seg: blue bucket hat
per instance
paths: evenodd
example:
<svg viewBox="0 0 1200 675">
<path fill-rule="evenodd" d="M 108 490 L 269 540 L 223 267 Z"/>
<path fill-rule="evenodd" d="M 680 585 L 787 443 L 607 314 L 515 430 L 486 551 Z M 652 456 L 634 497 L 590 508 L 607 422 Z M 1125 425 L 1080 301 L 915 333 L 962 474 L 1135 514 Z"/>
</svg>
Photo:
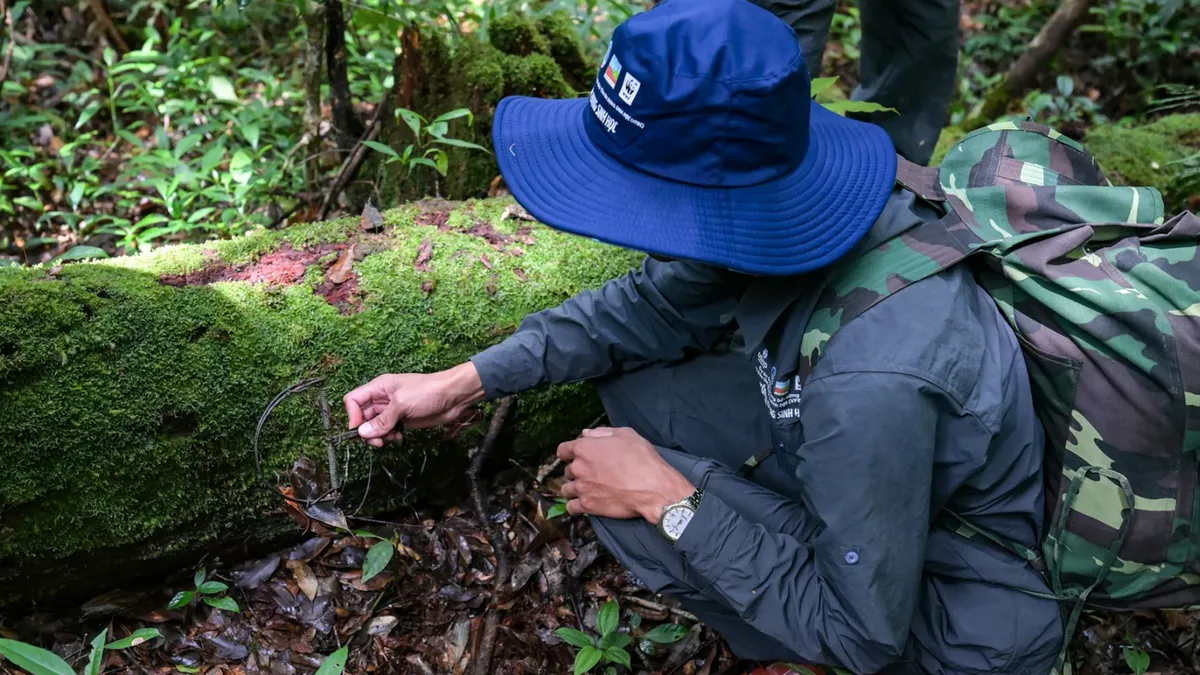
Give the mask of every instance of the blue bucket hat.
<svg viewBox="0 0 1200 675">
<path fill-rule="evenodd" d="M 694 260 L 752 274 L 789 276 L 825 267 L 849 251 L 873 225 L 893 188 L 897 160 L 892 142 L 882 127 L 841 117 L 811 100 L 810 78 L 794 32 L 786 23 L 748 0 L 666 0 L 653 9 L 632 17 L 616 29 L 588 98 L 563 100 L 511 97 L 501 100 L 494 117 L 493 139 L 500 170 L 516 200 L 541 222 L 557 229 L 652 254 Z"/>
</svg>

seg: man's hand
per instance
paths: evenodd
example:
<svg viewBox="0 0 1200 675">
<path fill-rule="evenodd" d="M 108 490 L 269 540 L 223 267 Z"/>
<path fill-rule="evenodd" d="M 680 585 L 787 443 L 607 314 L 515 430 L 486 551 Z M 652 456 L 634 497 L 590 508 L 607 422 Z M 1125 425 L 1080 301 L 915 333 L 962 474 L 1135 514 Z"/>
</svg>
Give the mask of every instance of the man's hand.
<svg viewBox="0 0 1200 675">
<path fill-rule="evenodd" d="M 563 495 L 568 498 L 567 509 L 572 514 L 587 514 L 624 519 L 641 517 L 657 525 L 664 507 L 687 497 L 696 489 L 683 475 L 664 461 L 651 444 L 631 429 L 598 428 L 584 430 L 582 438 L 559 445 L 557 456 L 566 463 L 565 475 L 568 481 L 563 487 Z"/>
<path fill-rule="evenodd" d="M 431 374 L 385 374 L 346 394 L 343 399 L 349 418 L 350 428 L 358 427 L 359 435 L 374 447 L 382 447 L 385 441 L 400 440 L 401 434 L 394 429 L 402 423 L 404 428 L 416 429 L 436 426 L 454 421 L 463 415 L 469 407 L 484 398 L 483 388 L 477 371 L 472 363 L 468 362 L 448 370 Z"/>
</svg>

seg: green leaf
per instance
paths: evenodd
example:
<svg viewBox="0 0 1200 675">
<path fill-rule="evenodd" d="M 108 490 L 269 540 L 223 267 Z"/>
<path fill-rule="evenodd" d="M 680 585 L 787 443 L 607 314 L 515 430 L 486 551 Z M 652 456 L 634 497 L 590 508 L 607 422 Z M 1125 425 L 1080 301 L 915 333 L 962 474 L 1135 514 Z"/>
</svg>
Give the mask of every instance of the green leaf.
<svg viewBox="0 0 1200 675">
<path fill-rule="evenodd" d="M 238 150 L 234 155 L 230 163 L 230 174 L 234 181 L 244 185 L 248 183 L 253 175 L 250 167 L 253 161 L 252 157 L 243 150 Z"/>
<path fill-rule="evenodd" d="M 443 114 L 434 119 L 432 123 L 445 122 L 464 117 L 468 118 L 467 125 L 473 125 L 473 115 L 469 109 L 465 108 L 459 108 Z"/>
<path fill-rule="evenodd" d="M 257 125 L 251 124 L 244 124 L 239 127 L 242 134 L 255 150 L 258 148 L 260 137 L 260 129 Z"/>
<path fill-rule="evenodd" d="M 574 646 L 581 648 L 594 646 L 595 642 L 592 637 L 581 631 L 573 628 L 565 627 L 561 627 L 554 632 L 566 642 Z"/>
<path fill-rule="evenodd" d="M 567 513 L 567 507 L 565 502 L 554 504 L 548 511 L 546 517 L 548 519 L 553 519 Z"/>
<path fill-rule="evenodd" d="M 365 582 L 374 577 L 383 571 L 391 560 L 395 551 L 393 544 L 389 541 L 380 541 L 372 546 L 367 552 L 362 573 L 361 581 Z"/>
<path fill-rule="evenodd" d="M 195 586 L 198 587 L 207 579 L 207 573 L 206 568 L 202 568 L 195 573 L 193 581 Z"/>
<path fill-rule="evenodd" d="M 438 150 L 435 154 L 435 167 L 442 176 L 446 176 L 448 171 L 448 165 L 449 161 L 448 156 L 444 151 Z"/>
<path fill-rule="evenodd" d="M 602 636 L 606 635 L 612 632 L 617 628 L 619 621 L 619 607 L 616 601 L 610 599 L 600 610 L 597 616 L 597 629 Z"/>
<path fill-rule="evenodd" d="M 136 631 L 128 637 L 121 640 L 115 641 L 106 645 L 105 648 L 109 650 L 117 650 L 124 649 L 138 645 L 161 636 L 159 630 L 155 628 L 144 628 Z"/>
<path fill-rule="evenodd" d="M 199 586 L 197 590 L 200 594 L 208 595 L 223 592 L 229 589 L 228 588 L 227 584 L 217 581 L 207 581 Z"/>
<path fill-rule="evenodd" d="M 77 208 L 82 201 L 87 185 L 83 182 L 75 182 L 69 195 L 69 200 L 72 204 L 72 208 Z"/>
<path fill-rule="evenodd" d="M 147 226 L 169 221 L 169 218 L 161 214 L 149 214 L 138 221 L 135 227 L 140 228 L 147 227 Z"/>
<path fill-rule="evenodd" d="M 186 153 L 197 146 L 203 139 L 203 134 L 199 133 L 194 133 L 186 136 L 179 141 L 174 149 L 173 153 L 176 158 L 181 158 Z"/>
<path fill-rule="evenodd" d="M 1135 675 L 1143 675 L 1149 667 L 1150 663 L 1150 656 L 1144 651 L 1135 647 L 1124 647 L 1124 657 L 1127 664 Z"/>
<path fill-rule="evenodd" d="M 228 78 L 218 75 L 209 76 L 209 89 L 217 99 L 236 102 L 238 99 L 233 84 Z"/>
<path fill-rule="evenodd" d="M 70 666 L 58 656 L 51 652 L 25 643 L 6 639 L 0 639 L 0 656 L 3 656 L 13 664 L 28 671 L 32 675 L 75 675 Z"/>
<path fill-rule="evenodd" d="M 193 600 L 196 594 L 192 591 L 182 591 L 174 596 L 168 606 L 168 610 L 175 609 L 189 605 Z"/>
<path fill-rule="evenodd" d="M 348 646 L 344 646 L 328 657 L 322 664 L 314 675 L 340 675 L 343 673 L 348 656 Z"/>
<path fill-rule="evenodd" d="M 415 112 L 404 108 L 401 108 L 396 111 L 396 115 L 404 120 L 412 131 L 415 138 L 419 138 L 420 134 L 420 130 L 425 120 L 422 116 Z"/>
<path fill-rule="evenodd" d="M 363 144 L 372 149 L 389 156 L 399 159 L 400 157 L 399 153 L 388 145 L 374 141 L 365 141 L 364 139 Z"/>
<path fill-rule="evenodd" d="M 629 668 L 631 665 L 630 655 L 624 649 L 616 647 L 611 647 L 603 651 L 603 656 L 608 662 L 619 663 Z"/>
<path fill-rule="evenodd" d="M 179 672 L 188 673 L 198 673 L 202 671 L 204 667 L 198 666 L 192 667 L 180 665 L 176 665 L 175 667 Z"/>
<path fill-rule="evenodd" d="M 1070 97 L 1074 90 L 1074 79 L 1068 75 L 1059 75 L 1056 79 L 1056 86 L 1061 95 Z"/>
<path fill-rule="evenodd" d="M 226 596 L 220 598 L 204 597 L 203 601 L 207 604 L 217 609 L 236 613 L 240 611 L 240 608 L 237 603 L 233 599 Z"/>
<path fill-rule="evenodd" d="M 839 78 L 835 76 L 833 77 L 822 77 L 812 79 L 810 86 L 811 96 L 815 97 L 836 83 Z"/>
<path fill-rule="evenodd" d="M 102 249 L 94 246 L 79 245 L 71 248 L 55 258 L 52 262 L 58 262 L 74 260 L 82 260 L 94 258 L 108 258 L 109 254 Z"/>
<path fill-rule="evenodd" d="M 35 211 L 43 211 L 44 209 L 43 205 L 38 201 L 30 197 L 22 196 L 21 197 L 17 197 L 12 200 L 15 203 Z"/>
<path fill-rule="evenodd" d="M 430 135 L 440 139 L 448 132 L 448 124 L 445 122 L 433 122 L 426 127 L 426 132 Z"/>
<path fill-rule="evenodd" d="M 589 646 L 584 648 L 577 654 L 574 666 L 574 675 L 581 675 L 591 670 L 594 666 L 598 664 L 603 657 L 603 653 L 594 647 Z"/>
<path fill-rule="evenodd" d="M 645 635 L 645 639 L 661 644 L 670 644 L 676 642 L 684 637 L 688 632 L 685 627 L 677 624 L 664 624 L 656 627 Z"/>
<path fill-rule="evenodd" d="M 351 532 L 359 537 L 370 538 L 380 540 L 384 540 L 384 538 L 380 536 L 370 532 L 366 530 L 355 530 Z"/>
<path fill-rule="evenodd" d="M 458 139 L 441 137 L 436 139 L 434 142 L 441 143 L 458 147 L 481 150 L 490 154 L 491 152 L 488 148 L 474 143 Z"/>
<path fill-rule="evenodd" d="M 84 675 L 100 675 L 103 661 L 104 644 L 107 637 L 107 628 L 104 628 L 91 643 L 92 648 L 84 671 Z"/>
<path fill-rule="evenodd" d="M 598 647 L 603 650 L 613 647 L 624 648 L 632 642 L 632 637 L 627 633 L 615 631 L 604 636 L 599 642 Z"/>
<path fill-rule="evenodd" d="M 843 115 L 848 112 L 866 113 L 873 112 L 889 112 L 899 113 L 895 108 L 887 107 L 877 103 L 866 101 L 845 100 L 823 104 L 827 109 L 840 115 Z"/>
<path fill-rule="evenodd" d="M 628 621 L 631 628 L 635 629 L 639 628 L 642 622 L 643 618 L 641 614 L 634 611 L 630 616 Z"/>
<path fill-rule="evenodd" d="M 102 107 L 100 101 L 94 100 L 88 104 L 81 113 L 74 127 L 77 130 L 86 124 Z"/>
</svg>

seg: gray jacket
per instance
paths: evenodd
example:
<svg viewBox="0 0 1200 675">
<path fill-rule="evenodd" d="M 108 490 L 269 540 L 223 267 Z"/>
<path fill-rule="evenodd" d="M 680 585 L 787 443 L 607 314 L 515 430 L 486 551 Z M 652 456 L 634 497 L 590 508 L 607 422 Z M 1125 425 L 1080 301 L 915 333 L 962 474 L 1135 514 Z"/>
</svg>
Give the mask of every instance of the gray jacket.
<svg viewBox="0 0 1200 675">
<path fill-rule="evenodd" d="M 802 539 L 771 534 L 714 498 L 707 498 L 676 547 L 746 621 L 813 663 L 836 663 L 861 673 L 1048 673 L 1062 641 L 1058 604 L 1007 589 L 1005 584 L 1046 591 L 1038 575 L 1013 556 L 935 526 L 936 515 L 945 507 L 1030 548 L 1041 537 L 1043 432 L 1035 416 L 1025 366 L 1016 338 L 966 269 L 955 269 L 914 285 L 862 314 L 831 341 L 804 387 L 795 378 L 803 331 L 821 286 L 821 274 L 797 278 L 751 278 L 702 265 L 647 259 L 639 270 L 526 319 L 512 337 L 473 358 L 490 398 L 546 384 L 583 380 L 709 350 L 732 333 L 760 378 L 763 402 L 772 416 L 775 453 L 796 479 L 792 496 L 811 517 Z M 859 251 L 936 214 L 899 188 Z M 747 458 L 762 449 L 745 448 Z"/>
</svg>

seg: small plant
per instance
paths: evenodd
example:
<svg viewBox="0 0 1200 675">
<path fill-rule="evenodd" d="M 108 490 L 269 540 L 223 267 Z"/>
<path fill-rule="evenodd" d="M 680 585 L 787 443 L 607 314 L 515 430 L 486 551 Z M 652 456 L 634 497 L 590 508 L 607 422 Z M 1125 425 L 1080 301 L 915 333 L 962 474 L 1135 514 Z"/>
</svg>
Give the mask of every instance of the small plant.
<svg viewBox="0 0 1200 675">
<path fill-rule="evenodd" d="M 630 632 L 618 630 L 620 611 L 617 600 L 608 600 L 597 615 L 597 629 L 601 636 L 597 639 L 580 630 L 564 627 L 557 629 L 556 634 L 569 644 L 579 648 L 574 664 L 574 675 L 579 675 L 589 672 L 598 665 L 606 663 L 620 664 L 631 668 L 631 658 L 626 648 L 634 640 Z M 668 644 L 678 641 L 688 632 L 684 627 L 676 624 L 663 624 L 643 635 L 643 640 L 653 643 Z M 640 624 L 640 615 L 635 614 L 630 620 L 630 630 L 636 630 Z"/>
<path fill-rule="evenodd" d="M 1132 636 L 1127 635 L 1126 639 L 1129 644 L 1121 646 L 1125 661 L 1134 675 L 1143 675 L 1148 669 L 1150 665 L 1150 658 L 1148 653 L 1136 645 Z"/>
<path fill-rule="evenodd" d="M 1095 103 L 1088 96 L 1075 95 L 1074 81 L 1070 76 L 1060 75 L 1056 81 L 1056 90 L 1052 92 L 1033 92 L 1026 97 L 1025 104 L 1031 117 L 1051 127 L 1056 127 L 1067 123 L 1097 120 L 1103 120 L 1103 116 L 1098 113 Z"/>
<path fill-rule="evenodd" d="M 461 108 L 445 113 L 431 121 L 411 110 L 401 108 L 396 111 L 397 119 L 402 119 L 412 131 L 415 142 L 407 146 L 402 154 L 385 144 L 372 141 L 364 141 L 365 145 L 388 156 L 387 164 L 399 163 L 411 172 L 416 166 L 421 165 L 432 168 L 444 177 L 448 171 L 449 159 L 446 150 L 436 144 L 479 150 L 490 154 L 489 150 L 477 144 L 445 136 L 449 131 L 449 121 L 465 117 L 468 125 L 473 124 L 473 115 L 467 108 Z"/>
<path fill-rule="evenodd" d="M 348 659 L 348 646 L 343 646 L 328 657 L 317 670 L 315 675 L 341 675 L 344 671 L 345 666 Z"/>
<path fill-rule="evenodd" d="M 821 104 L 829 110 L 843 116 L 847 113 L 898 112 L 896 109 L 873 102 L 852 100 L 841 100 Z M 814 98 L 836 83 L 838 77 L 828 77 L 814 78 L 811 82 L 811 94 Z"/>
<path fill-rule="evenodd" d="M 16 666 L 27 671 L 32 675 L 76 675 L 67 662 L 52 652 L 20 641 L 0 639 L 0 655 Z M 92 641 L 88 660 L 82 675 L 100 675 L 104 650 L 125 650 L 161 636 L 160 632 L 153 628 L 143 628 L 123 639 L 105 644 L 107 633 L 107 627 Z"/>
<path fill-rule="evenodd" d="M 396 549 L 395 542 L 391 541 L 365 530 L 356 530 L 354 534 L 363 537 L 378 540 L 368 551 L 365 557 L 361 579 L 364 583 L 382 572 L 392 560 Z"/>
<path fill-rule="evenodd" d="M 557 498 L 555 503 L 548 511 L 546 515 L 547 520 L 551 520 L 555 518 L 567 514 L 567 504 L 568 500 L 564 498 Z"/>
<path fill-rule="evenodd" d="M 169 604 L 167 609 L 176 609 L 189 606 L 198 598 L 208 605 L 216 609 L 233 612 L 239 612 L 240 608 L 235 600 L 223 594 L 228 590 L 228 586 L 223 582 L 207 580 L 207 569 L 202 569 L 194 575 L 194 590 L 182 591 L 175 595 Z"/>
</svg>

